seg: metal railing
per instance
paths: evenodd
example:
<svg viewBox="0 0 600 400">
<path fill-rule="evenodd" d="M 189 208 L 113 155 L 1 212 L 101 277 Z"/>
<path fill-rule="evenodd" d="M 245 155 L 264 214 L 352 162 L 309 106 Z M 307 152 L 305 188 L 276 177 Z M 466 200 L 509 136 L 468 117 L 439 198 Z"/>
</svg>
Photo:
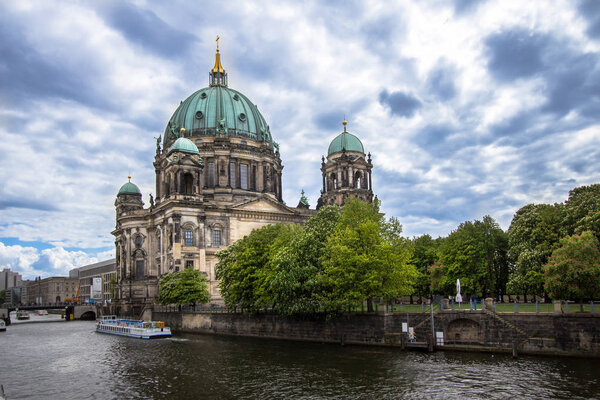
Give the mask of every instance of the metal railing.
<svg viewBox="0 0 600 400">
<path fill-rule="evenodd" d="M 385 303 L 377 302 L 373 303 L 371 312 L 376 314 L 403 313 L 425 313 L 445 311 L 481 311 L 486 309 L 484 301 L 472 300 L 467 302 L 457 303 L 450 300 L 446 306 L 443 302 L 409 304 L 405 303 L 395 303 L 389 302 Z M 539 314 L 556 312 L 554 303 L 544 303 L 540 302 L 530 303 L 508 302 L 493 302 L 493 310 L 488 310 L 498 313 L 534 313 Z M 240 307 L 229 307 L 221 305 L 199 305 L 153 305 L 153 312 L 192 312 L 215 313 L 243 313 L 248 311 Z M 562 301 L 561 306 L 561 312 L 566 314 L 581 313 L 600 313 L 600 302 L 592 302 L 580 304 L 573 301 Z M 344 312 L 353 313 L 365 313 L 369 310 L 364 302 L 359 306 L 348 307 Z M 270 307 L 253 312 L 256 313 L 273 313 Z"/>
</svg>

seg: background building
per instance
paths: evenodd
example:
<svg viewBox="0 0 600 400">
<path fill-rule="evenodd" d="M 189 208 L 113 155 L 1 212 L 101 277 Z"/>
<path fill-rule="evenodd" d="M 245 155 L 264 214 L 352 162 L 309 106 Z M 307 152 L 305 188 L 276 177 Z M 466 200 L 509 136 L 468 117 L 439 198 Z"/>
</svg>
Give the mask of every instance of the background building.
<svg viewBox="0 0 600 400">
<path fill-rule="evenodd" d="M 10 268 L 4 268 L 0 273 L 0 291 L 8 289 L 14 287 L 22 287 L 22 277 L 20 273 L 11 271 Z"/>
<path fill-rule="evenodd" d="M 108 260 L 92 264 L 71 270 L 69 274 L 71 278 L 77 279 L 79 286 L 79 292 L 78 299 L 79 303 L 92 301 L 96 302 L 109 302 L 112 298 L 112 294 L 114 289 L 114 285 L 116 281 L 116 259 L 110 259 Z"/>
<path fill-rule="evenodd" d="M 74 298 L 76 292 L 78 281 L 77 279 L 62 277 L 49 277 L 44 279 L 38 278 L 32 281 L 26 281 L 25 289 L 24 293 L 27 294 L 21 298 L 22 304 L 39 305 L 62 303 L 66 301 L 65 299 L 70 299 Z"/>
</svg>

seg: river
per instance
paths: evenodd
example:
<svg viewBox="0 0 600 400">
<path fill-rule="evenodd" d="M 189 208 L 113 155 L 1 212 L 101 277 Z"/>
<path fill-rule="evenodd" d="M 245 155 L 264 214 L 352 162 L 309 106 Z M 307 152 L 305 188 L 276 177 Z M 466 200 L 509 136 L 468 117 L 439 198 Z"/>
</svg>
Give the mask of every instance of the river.
<svg viewBox="0 0 600 400">
<path fill-rule="evenodd" d="M 508 355 L 452 352 L 420 353 L 388 348 L 352 346 L 202 335 L 176 335 L 172 338 L 149 341 L 94 333 L 94 321 L 57 322 L 43 323 L 13 323 L 6 332 L 0 332 L 0 383 L 4 385 L 7 399 L 422 399 L 600 399 L 600 364 L 599 360 L 522 356 L 514 360 Z"/>
</svg>

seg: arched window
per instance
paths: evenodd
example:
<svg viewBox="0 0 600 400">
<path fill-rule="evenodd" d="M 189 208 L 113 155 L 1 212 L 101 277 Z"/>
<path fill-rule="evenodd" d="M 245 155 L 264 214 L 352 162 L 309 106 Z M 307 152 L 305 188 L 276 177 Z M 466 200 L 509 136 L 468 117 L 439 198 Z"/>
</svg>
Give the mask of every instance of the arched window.
<svg viewBox="0 0 600 400">
<path fill-rule="evenodd" d="M 361 185 L 362 175 L 360 171 L 357 171 L 355 174 L 354 183 L 354 187 L 360 189 L 361 187 Z"/>
<path fill-rule="evenodd" d="M 330 177 L 331 184 L 331 188 L 332 190 L 337 188 L 337 177 L 335 173 L 332 173 Z"/>
<path fill-rule="evenodd" d="M 193 175 L 190 173 L 185 173 L 183 177 L 183 192 L 186 194 L 193 194 Z"/>
</svg>

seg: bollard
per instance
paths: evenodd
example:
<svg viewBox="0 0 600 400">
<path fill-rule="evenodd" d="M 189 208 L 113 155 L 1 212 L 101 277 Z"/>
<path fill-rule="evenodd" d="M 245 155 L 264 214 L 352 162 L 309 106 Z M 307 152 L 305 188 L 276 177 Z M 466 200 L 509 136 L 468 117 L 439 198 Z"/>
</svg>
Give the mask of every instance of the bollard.
<svg viewBox="0 0 600 400">
<path fill-rule="evenodd" d="M 540 313 L 539 312 L 539 303 L 540 302 L 536 301 L 536 314 Z"/>
<path fill-rule="evenodd" d="M 516 300 L 515 299 L 514 306 L 514 312 L 517 313 L 518 313 L 518 305 Z"/>
</svg>

